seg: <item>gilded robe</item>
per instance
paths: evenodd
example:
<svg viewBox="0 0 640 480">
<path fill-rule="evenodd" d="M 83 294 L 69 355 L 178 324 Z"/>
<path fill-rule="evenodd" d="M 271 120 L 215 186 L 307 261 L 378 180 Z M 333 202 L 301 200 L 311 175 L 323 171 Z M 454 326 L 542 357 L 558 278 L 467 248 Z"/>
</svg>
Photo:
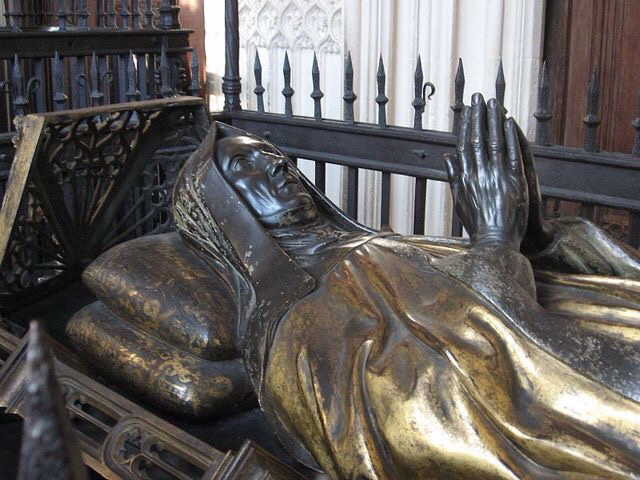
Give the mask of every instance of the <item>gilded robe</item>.
<svg viewBox="0 0 640 480">
<path fill-rule="evenodd" d="M 640 282 L 610 277 L 540 273 L 539 290 L 556 314 L 538 304 L 533 274 L 528 259 L 513 251 L 472 251 L 447 256 L 459 247 L 429 242 L 418 237 L 375 237 L 349 252 L 319 283 L 318 289 L 297 303 L 281 320 L 269 352 L 262 406 L 284 427 L 288 435 L 301 441 L 332 478 L 356 479 L 489 478 L 640 478 Z M 564 300 L 583 305 L 583 310 L 561 308 Z"/>
</svg>

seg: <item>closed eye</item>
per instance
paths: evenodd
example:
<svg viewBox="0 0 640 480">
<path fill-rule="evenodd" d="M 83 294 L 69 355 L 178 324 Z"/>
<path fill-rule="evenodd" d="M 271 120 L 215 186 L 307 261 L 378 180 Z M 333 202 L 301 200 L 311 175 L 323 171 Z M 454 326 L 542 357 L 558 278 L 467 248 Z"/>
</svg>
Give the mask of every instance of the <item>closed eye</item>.
<svg viewBox="0 0 640 480">
<path fill-rule="evenodd" d="M 252 166 L 252 158 L 239 155 L 232 158 L 231 167 L 232 171 L 241 171 L 245 168 Z"/>
</svg>

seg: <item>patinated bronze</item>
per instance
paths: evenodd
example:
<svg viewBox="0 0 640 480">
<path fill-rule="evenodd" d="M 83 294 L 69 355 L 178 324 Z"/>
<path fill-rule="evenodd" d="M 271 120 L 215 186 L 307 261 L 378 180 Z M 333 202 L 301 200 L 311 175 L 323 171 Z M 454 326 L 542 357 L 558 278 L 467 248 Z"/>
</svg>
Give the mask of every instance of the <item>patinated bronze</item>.
<svg viewBox="0 0 640 480">
<path fill-rule="evenodd" d="M 46 335 L 40 323 L 33 320 L 28 335 L 29 339 L 26 364 L 27 376 L 29 380 L 23 405 L 24 413 L 23 436 L 20 455 L 19 480 L 38 480 L 42 479 L 61 480 L 87 480 L 86 469 L 82 462 L 80 451 L 69 420 L 66 413 L 64 400 L 55 376 L 54 362 L 49 351 Z"/>
<path fill-rule="evenodd" d="M 322 469 L 333 478 L 392 479 L 417 478 L 638 478 L 640 465 L 640 263 L 636 254 L 613 242 L 595 226 L 581 219 L 543 220 L 533 158 L 522 133 L 497 102 L 477 95 L 463 113 L 456 156 L 446 159 L 453 195 L 470 242 L 375 232 L 349 219 L 299 173 L 291 161 L 268 142 L 217 123 L 180 173 L 174 194 L 174 211 L 179 233 L 133 240 L 108 251 L 85 271 L 85 280 L 100 299 L 73 317 L 67 333 L 82 354 L 108 377 L 164 409 L 201 418 L 247 407 L 253 392 L 284 445 L 304 464 Z"/>
<path fill-rule="evenodd" d="M 306 478 L 249 440 L 238 447 L 236 452 L 220 451 L 156 416 L 69 366 L 69 352 L 47 336 L 39 322 L 33 322 L 31 329 L 22 341 L 0 329 L 0 353 L 12 352 L 0 370 L 0 404 L 8 412 L 24 417 L 19 470 L 19 480 L 83 480 L 87 478 L 82 461 L 100 474 L 100 478 L 129 480 L 150 479 L 229 480 L 271 479 L 276 480 L 301 480 Z"/>
</svg>

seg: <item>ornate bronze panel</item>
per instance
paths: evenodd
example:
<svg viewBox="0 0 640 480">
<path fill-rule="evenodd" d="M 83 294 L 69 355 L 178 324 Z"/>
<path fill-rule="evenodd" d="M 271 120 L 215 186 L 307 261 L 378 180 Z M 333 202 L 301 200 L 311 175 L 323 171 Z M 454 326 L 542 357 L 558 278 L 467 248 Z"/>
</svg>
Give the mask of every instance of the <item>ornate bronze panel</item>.
<svg viewBox="0 0 640 480">
<path fill-rule="evenodd" d="M 249 441 L 237 454 L 221 452 L 152 414 L 137 405 L 74 369 L 56 360 L 55 365 L 56 378 L 64 399 L 64 407 L 70 418 L 73 432 L 79 443 L 84 462 L 107 479 L 144 480 L 162 479 L 191 480 L 238 480 L 259 478 L 264 479 L 299 480 L 303 477 Z M 5 407 L 7 412 L 24 416 L 30 378 L 27 369 L 27 336 L 22 342 L 0 327 L 0 348 L 4 353 L 13 348 L 13 352 L 0 371 L 0 406 Z"/>
<path fill-rule="evenodd" d="M 9 311 L 77 279 L 79 274 L 96 256 L 117 243 L 144 234 L 165 232 L 172 228 L 170 199 L 177 172 L 184 161 L 200 142 L 208 124 L 200 99 L 188 97 L 116 105 L 51 114 L 27 115 L 21 122 L 17 152 L 12 166 L 9 185 L 0 215 L 0 310 Z"/>
</svg>

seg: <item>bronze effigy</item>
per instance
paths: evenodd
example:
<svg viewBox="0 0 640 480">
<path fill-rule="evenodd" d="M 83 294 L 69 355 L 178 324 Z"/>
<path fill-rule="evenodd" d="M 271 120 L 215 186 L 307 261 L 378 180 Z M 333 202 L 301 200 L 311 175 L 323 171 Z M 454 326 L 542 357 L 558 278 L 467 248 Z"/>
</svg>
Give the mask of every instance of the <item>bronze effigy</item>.
<svg viewBox="0 0 640 480">
<path fill-rule="evenodd" d="M 247 408 L 254 393 L 280 439 L 301 463 L 324 470 L 331 478 L 395 479 L 404 478 L 637 478 L 640 467 L 640 263 L 636 254 L 612 241 L 594 225 L 582 219 L 543 220 L 533 158 L 523 135 L 497 102 L 474 95 L 471 107 L 464 108 L 456 156 L 446 159 L 453 195 L 470 240 L 460 241 L 375 232 L 351 220 L 314 187 L 274 145 L 231 127 L 217 123 L 184 167 L 176 184 L 173 207 L 179 233 L 133 240 L 104 253 L 83 275 L 99 300 L 76 314 L 67 331 L 82 355 L 113 381 L 170 411 L 201 418 Z"/>
</svg>

